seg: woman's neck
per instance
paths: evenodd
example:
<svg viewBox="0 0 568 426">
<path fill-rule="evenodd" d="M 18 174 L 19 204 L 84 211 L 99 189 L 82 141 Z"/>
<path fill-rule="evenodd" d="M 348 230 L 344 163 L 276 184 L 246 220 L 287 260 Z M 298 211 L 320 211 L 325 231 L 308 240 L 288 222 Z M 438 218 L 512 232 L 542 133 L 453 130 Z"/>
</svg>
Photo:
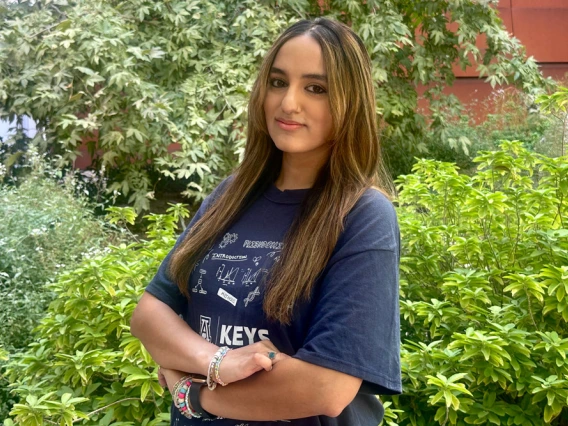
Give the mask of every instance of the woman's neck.
<svg viewBox="0 0 568 426">
<path fill-rule="evenodd" d="M 279 175 L 274 183 L 277 188 L 282 191 L 285 190 L 304 189 L 311 188 L 315 182 L 319 171 L 326 162 L 319 159 L 316 161 L 305 156 L 283 153 L 281 170 Z"/>
</svg>

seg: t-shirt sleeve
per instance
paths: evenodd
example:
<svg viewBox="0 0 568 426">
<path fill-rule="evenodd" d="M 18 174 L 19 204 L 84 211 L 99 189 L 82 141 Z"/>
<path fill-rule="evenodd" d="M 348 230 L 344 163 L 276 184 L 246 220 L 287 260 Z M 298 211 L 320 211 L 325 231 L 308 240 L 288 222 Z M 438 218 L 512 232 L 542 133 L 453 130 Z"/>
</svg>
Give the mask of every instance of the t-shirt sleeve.
<svg viewBox="0 0 568 426">
<path fill-rule="evenodd" d="M 231 176 L 220 183 L 214 191 L 210 195 L 205 198 L 200 207 L 182 234 L 178 238 L 174 247 L 163 260 L 156 274 L 148 285 L 145 290 L 167 305 L 179 315 L 183 314 L 185 306 L 187 306 L 187 299 L 180 291 L 176 283 L 170 277 L 168 271 L 169 263 L 174 251 L 183 240 L 192 227 L 203 215 L 212 204 L 220 195 L 226 186 Z"/>
<path fill-rule="evenodd" d="M 399 293 L 398 280 L 399 276 L 400 236 L 395 210 L 386 196 L 371 188 L 361 198 L 347 217 L 344 231 L 339 239 L 333 254 L 324 271 L 318 287 L 314 293 L 312 301 L 313 310 L 304 343 L 294 357 L 307 362 L 335 370 L 363 379 L 362 392 L 376 394 L 401 394 Z"/>
</svg>

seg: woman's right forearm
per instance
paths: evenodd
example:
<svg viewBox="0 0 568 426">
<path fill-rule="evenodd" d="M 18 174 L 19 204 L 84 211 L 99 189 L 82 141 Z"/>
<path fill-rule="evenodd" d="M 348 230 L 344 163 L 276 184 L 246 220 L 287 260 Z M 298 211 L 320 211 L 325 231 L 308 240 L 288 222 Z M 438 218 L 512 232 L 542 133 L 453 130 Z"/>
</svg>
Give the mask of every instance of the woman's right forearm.
<svg viewBox="0 0 568 426">
<path fill-rule="evenodd" d="M 197 374 L 207 375 L 209 362 L 219 347 L 209 342 L 192 330 L 186 322 L 181 318 L 168 306 L 150 294 L 145 292 L 133 313 L 130 325 L 131 329 L 131 334 L 139 339 L 155 361 L 160 365 L 167 368 Z"/>
</svg>

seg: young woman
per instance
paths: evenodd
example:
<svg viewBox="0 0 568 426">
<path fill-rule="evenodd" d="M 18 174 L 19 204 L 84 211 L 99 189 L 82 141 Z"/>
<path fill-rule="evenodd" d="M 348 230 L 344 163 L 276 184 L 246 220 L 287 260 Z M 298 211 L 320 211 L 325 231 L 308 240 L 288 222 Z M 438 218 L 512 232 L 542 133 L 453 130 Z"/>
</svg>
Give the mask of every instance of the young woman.
<svg viewBox="0 0 568 426">
<path fill-rule="evenodd" d="M 280 421 L 295 425 L 378 425 L 384 412 L 376 394 L 400 394 L 398 282 L 399 233 L 395 212 L 386 195 L 392 186 L 383 170 L 377 134 L 375 103 L 370 60 L 362 42 L 345 24 L 320 18 L 291 25 L 278 39 L 263 62 L 250 99 L 247 143 L 243 163 L 205 201 L 147 288 L 132 317 L 131 329 L 161 367 L 160 379 L 173 392 L 172 425 L 197 425 L 213 417 L 218 426 L 267 425 Z"/>
</svg>

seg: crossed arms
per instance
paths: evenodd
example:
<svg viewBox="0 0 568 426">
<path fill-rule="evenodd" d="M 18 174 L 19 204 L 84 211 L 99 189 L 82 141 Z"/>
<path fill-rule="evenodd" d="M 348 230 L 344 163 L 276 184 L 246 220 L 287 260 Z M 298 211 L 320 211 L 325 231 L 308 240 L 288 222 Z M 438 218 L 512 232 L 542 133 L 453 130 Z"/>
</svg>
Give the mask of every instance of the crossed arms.
<svg viewBox="0 0 568 426">
<path fill-rule="evenodd" d="M 337 417 L 355 397 L 361 385 L 362 380 L 344 373 L 312 364 L 278 353 L 274 366 L 266 355 L 268 351 L 277 349 L 268 341 L 261 341 L 229 352 L 221 365 L 220 375 L 229 386 L 217 387 L 213 392 L 203 388 L 200 397 L 203 408 L 214 415 L 240 420 L 263 421 L 300 418 L 318 415 Z M 162 367 L 169 389 L 182 376 L 187 373 L 206 375 L 210 360 L 218 348 L 193 331 L 171 308 L 147 292 L 142 297 L 133 314 L 131 322 L 131 333 L 139 338 L 152 357 Z"/>
</svg>

